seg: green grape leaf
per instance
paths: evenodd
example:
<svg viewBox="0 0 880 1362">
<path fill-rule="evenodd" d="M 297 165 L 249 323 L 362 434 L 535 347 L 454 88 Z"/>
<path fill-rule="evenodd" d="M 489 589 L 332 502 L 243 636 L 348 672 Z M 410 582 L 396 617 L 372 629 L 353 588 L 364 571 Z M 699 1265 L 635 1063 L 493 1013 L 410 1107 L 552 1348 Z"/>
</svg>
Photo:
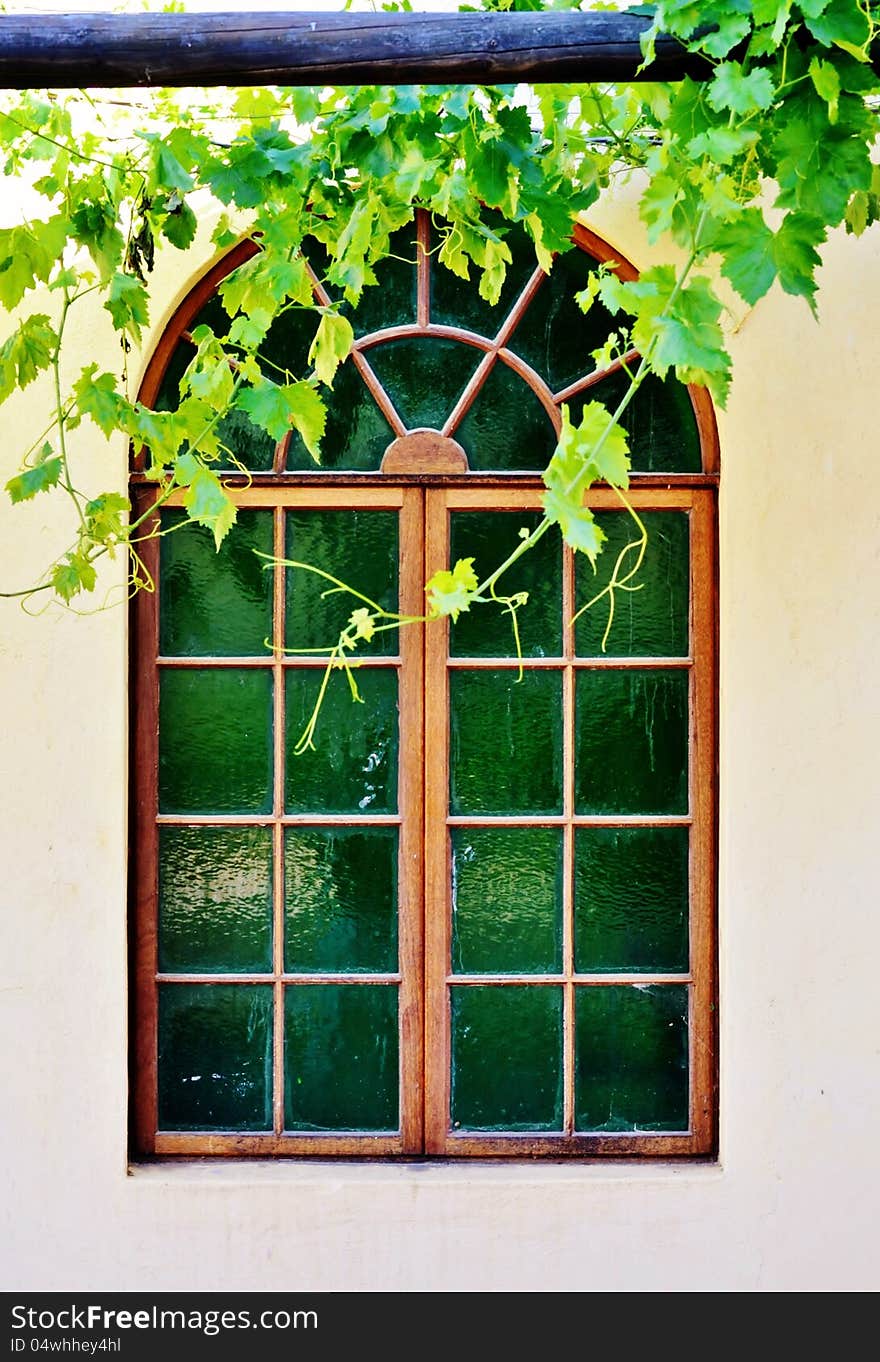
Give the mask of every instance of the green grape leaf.
<svg viewBox="0 0 880 1362">
<path fill-rule="evenodd" d="M 46 442 L 41 449 L 38 461 L 7 482 L 5 488 L 13 504 L 32 499 L 36 495 L 57 485 L 61 476 L 62 464 L 60 457 L 54 456 L 50 445 Z"/>
<path fill-rule="evenodd" d="M 726 109 L 741 115 L 745 115 L 769 108 L 773 102 L 775 89 L 771 74 L 766 68 L 756 68 L 747 74 L 740 63 L 722 62 L 716 69 L 707 91 L 708 102 L 716 110 Z"/>
<path fill-rule="evenodd" d="M 59 215 L 44 222 L 33 222 L 26 226 L 19 226 L 8 229 L 0 229 L 0 302 L 8 311 L 17 306 L 26 291 L 34 287 L 37 281 L 46 282 L 59 262 L 67 236 L 68 221 L 64 216 Z"/>
<path fill-rule="evenodd" d="M 459 614 L 468 610 L 476 596 L 479 583 L 473 567 L 474 558 L 458 559 L 452 570 L 439 570 L 429 580 L 425 588 L 427 597 L 429 617 L 433 619 L 448 616 L 454 621 L 458 619 Z"/>
<path fill-rule="evenodd" d="M 122 412 L 127 408 L 126 400 L 118 393 L 115 376 L 107 372 L 97 375 L 98 365 L 94 362 L 83 369 L 79 379 L 72 385 L 79 413 L 91 418 L 107 439 L 118 429 Z"/>
<path fill-rule="evenodd" d="M 142 327 L 148 323 L 148 309 L 146 289 L 141 281 L 133 275 L 117 270 L 112 279 L 108 299 L 104 306 L 111 315 L 115 329 L 129 335 L 139 344 L 142 334 Z"/>
<path fill-rule="evenodd" d="M 375 615 L 366 607 L 362 607 L 353 611 L 349 619 L 349 624 L 353 630 L 353 636 L 356 641 L 362 639 L 366 642 L 370 642 L 375 635 Z"/>
<path fill-rule="evenodd" d="M 320 443 L 326 423 L 326 409 L 319 395 L 309 382 L 301 381 L 286 385 L 278 385 L 262 377 L 250 388 L 239 391 L 235 404 L 245 410 L 254 422 L 267 432 L 273 440 L 279 441 L 288 433 L 292 426 L 296 428 L 316 462 L 320 459 Z"/>
<path fill-rule="evenodd" d="M 130 509 L 129 498 L 120 494 L 111 492 L 102 494 L 86 504 L 84 512 L 88 524 L 90 535 L 97 541 L 111 545 L 124 538 L 126 529 L 125 520 Z"/>
<path fill-rule="evenodd" d="M 585 405 L 578 426 L 572 424 L 567 406 L 562 406 L 562 427 L 557 447 L 543 475 L 546 491 L 543 496 L 544 511 L 550 521 L 559 524 L 563 536 L 572 548 L 586 554 L 593 563 L 605 537 L 589 509 L 583 505 L 584 494 L 593 483 L 603 480 L 619 487 L 628 487 L 629 457 L 627 435 L 602 403 L 593 400 Z"/>
<path fill-rule="evenodd" d="M 347 318 L 335 312 L 325 312 L 322 316 L 308 354 L 308 362 L 314 365 L 315 374 L 318 380 L 331 388 L 336 371 L 340 364 L 349 354 L 354 336 L 353 328 Z"/>
<path fill-rule="evenodd" d="M 225 491 L 216 473 L 198 463 L 184 492 L 183 503 L 190 520 L 212 530 L 217 550 L 237 517 L 236 508 Z M 180 460 L 178 467 L 184 463 Z"/>
<path fill-rule="evenodd" d="M 37 378 L 38 373 L 49 367 L 58 344 L 58 337 L 46 314 L 34 314 L 22 322 L 0 347 L 0 402 L 4 401 L 18 388 L 24 388 Z"/>
<path fill-rule="evenodd" d="M 92 591 L 96 584 L 96 570 L 84 552 L 69 552 L 64 559 L 53 567 L 50 579 L 54 591 L 64 601 L 68 602 L 81 591 Z"/>
<path fill-rule="evenodd" d="M 832 124 L 837 121 L 838 105 L 841 87 L 839 74 L 834 64 L 830 61 L 813 56 L 809 66 L 809 74 L 817 94 L 828 104 L 828 114 L 829 120 Z"/>
</svg>

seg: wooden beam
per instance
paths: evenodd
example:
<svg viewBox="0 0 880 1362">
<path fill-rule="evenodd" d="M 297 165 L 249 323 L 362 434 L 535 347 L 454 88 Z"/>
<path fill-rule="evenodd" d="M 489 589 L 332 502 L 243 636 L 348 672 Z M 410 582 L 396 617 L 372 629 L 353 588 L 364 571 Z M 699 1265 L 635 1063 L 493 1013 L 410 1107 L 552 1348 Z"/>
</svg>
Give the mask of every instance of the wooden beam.
<svg viewBox="0 0 880 1362">
<path fill-rule="evenodd" d="M 677 40 L 661 37 L 656 44 L 656 60 L 642 73 L 639 37 L 650 21 L 645 17 L 609 12 L 446 14 L 211 13 L 0 15 L 0 87 L 9 89 L 147 86 L 429 84 L 474 84 L 672 80 L 688 75 L 705 76 L 709 67 L 700 59 L 685 53 Z"/>
</svg>

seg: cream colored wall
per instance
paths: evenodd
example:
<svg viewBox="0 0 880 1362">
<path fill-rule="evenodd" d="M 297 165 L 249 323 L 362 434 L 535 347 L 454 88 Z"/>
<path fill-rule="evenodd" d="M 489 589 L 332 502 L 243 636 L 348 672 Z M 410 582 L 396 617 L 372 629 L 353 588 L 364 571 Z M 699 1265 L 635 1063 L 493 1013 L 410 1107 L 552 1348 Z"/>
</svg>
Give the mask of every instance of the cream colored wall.
<svg viewBox="0 0 880 1362">
<path fill-rule="evenodd" d="M 4 1042 L 0 1280 L 11 1289 L 638 1290 L 866 1290 L 876 1288 L 877 954 L 880 943 L 877 884 L 880 471 L 876 433 L 880 414 L 880 232 L 856 241 L 836 237 L 825 254 L 819 327 L 799 303 L 774 293 L 743 321 L 732 342 L 737 380 L 721 423 L 724 474 L 721 507 L 721 1162 L 715 1167 L 274 1165 L 126 1166 L 126 616 L 119 608 L 84 619 L 51 611 L 36 620 L 0 601 L 2 855 L 0 989 Z M 67 533 L 46 497 L 29 507 L 0 509 L 0 589 L 25 584 Z M 34 387 L 0 410 L 0 480 L 12 475 L 24 434 L 46 409 L 46 389 Z M 622 199 L 594 216 L 595 227 L 642 265 L 651 258 Z M 76 438 L 98 481 L 123 483 L 123 451 L 81 431 Z M 96 313 L 81 332 L 81 360 L 119 361 L 115 340 Z M 159 267 L 165 312 L 185 286 L 172 253 Z"/>
</svg>

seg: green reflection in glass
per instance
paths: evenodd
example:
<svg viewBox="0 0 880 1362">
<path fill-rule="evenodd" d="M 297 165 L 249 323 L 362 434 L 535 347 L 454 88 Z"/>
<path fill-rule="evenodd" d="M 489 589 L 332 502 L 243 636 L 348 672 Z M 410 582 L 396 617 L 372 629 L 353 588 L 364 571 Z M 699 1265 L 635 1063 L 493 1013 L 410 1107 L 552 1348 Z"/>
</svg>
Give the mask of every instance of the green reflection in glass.
<svg viewBox="0 0 880 1362">
<path fill-rule="evenodd" d="M 583 986 L 576 989 L 575 1127 L 579 1131 L 622 1132 L 636 1130 L 688 1130 L 688 988 L 682 985 L 616 985 L 612 986 Z"/>
<path fill-rule="evenodd" d="M 454 437 L 467 452 L 471 471 L 519 471 L 542 470 L 552 457 L 557 439 L 549 414 L 533 390 L 508 365 L 499 360 L 494 365 L 479 391 L 470 409 L 454 433 Z"/>
<path fill-rule="evenodd" d="M 397 968 L 397 828 L 378 827 L 362 828 L 287 828 L 285 838 L 285 969 L 290 972 L 394 972 Z"/>
<path fill-rule="evenodd" d="M 451 733 L 450 740 L 451 806 L 453 813 L 542 814 L 561 812 L 562 725 L 560 672 L 548 670 L 526 670 L 520 682 L 515 668 L 505 670 L 453 671 L 450 676 Z"/>
<path fill-rule="evenodd" d="M 415 322 L 417 310 L 417 229 L 413 220 L 390 236 L 388 256 L 376 262 L 373 266 L 376 282 L 365 287 L 357 308 L 352 311 L 351 318 L 357 336 L 361 337 L 386 327 Z"/>
<path fill-rule="evenodd" d="M 325 570 L 391 612 L 397 609 L 398 557 L 398 518 L 396 512 L 356 510 L 305 510 L 286 513 L 287 558 Z M 287 612 L 287 648 L 303 650 L 333 646 L 354 610 L 365 606 L 363 601 L 334 589 L 331 582 L 305 569 L 286 569 Z M 365 653 L 380 654 L 396 653 L 399 647 L 398 630 L 378 634 L 360 649 Z"/>
<path fill-rule="evenodd" d="M 684 827 L 595 827 L 575 829 L 575 964 L 577 972 L 612 971 L 671 973 L 688 970 L 688 829 Z"/>
<path fill-rule="evenodd" d="M 551 274 L 538 291 L 509 343 L 509 348 L 526 360 L 545 380 L 554 393 L 596 368 L 591 352 L 602 346 L 610 333 L 618 325 L 598 300 L 594 301 L 588 313 L 584 314 L 574 300 L 574 294 L 584 288 L 597 265 L 594 259 L 576 247 L 554 259 Z"/>
<path fill-rule="evenodd" d="M 452 962 L 456 973 L 537 973 L 561 970 L 562 833 L 556 828 L 453 828 L 452 833 Z"/>
<path fill-rule="evenodd" d="M 288 812 L 387 813 L 396 812 L 398 743 L 397 678 L 395 669 L 359 668 L 355 674 L 362 704 L 353 703 L 347 680 L 340 672 L 331 675 L 314 740 L 315 748 L 295 757 L 293 750 L 308 722 L 321 684 L 320 669 L 291 669 L 286 676 L 287 746 L 286 805 Z"/>
<path fill-rule="evenodd" d="M 452 1063 L 451 1108 L 453 1129 L 510 1131 L 562 1129 L 562 989 L 557 987 L 508 985 L 488 986 L 452 987 Z"/>
<path fill-rule="evenodd" d="M 366 353 L 366 357 L 383 385 L 408 429 L 423 427 L 439 430 L 476 368 L 482 353 L 472 346 L 446 339 L 405 337 L 372 347 Z"/>
<path fill-rule="evenodd" d="M 688 805 L 688 674 L 686 670 L 645 669 L 635 670 L 581 670 L 576 677 L 575 801 L 577 813 L 658 814 L 686 814 Z"/>
<path fill-rule="evenodd" d="M 286 465 L 288 470 L 313 472 L 347 470 L 362 472 L 378 470 L 385 450 L 395 435 L 349 357 L 339 368 L 334 379 L 332 394 L 328 394 L 326 429 L 321 441 L 321 462 L 317 465 L 296 431 L 291 436 Z"/>
<path fill-rule="evenodd" d="M 654 656 L 673 657 L 688 656 L 689 584 L 689 518 L 685 512 L 641 512 L 648 539 L 644 560 L 632 582 L 639 590 L 616 592 L 612 624 L 605 651 L 608 656 Z M 608 538 L 597 560 L 597 570 L 594 574 L 584 556 L 576 554 L 577 570 L 576 602 L 579 608 L 608 584 L 619 553 L 631 542 L 638 542 L 638 529 L 627 511 L 598 512 L 595 519 Z M 576 649 L 580 656 L 599 656 L 608 617 L 607 597 L 584 612 L 576 623 Z M 638 554 L 634 549 L 624 560 L 623 572 L 634 566 Z"/>
<path fill-rule="evenodd" d="M 285 1128 L 289 1130 L 329 1130 L 396 1131 L 399 1125 L 398 1026 L 398 991 L 396 985 L 325 985 L 290 985 L 285 992 Z"/>
<path fill-rule="evenodd" d="M 272 833 L 265 828 L 162 827 L 159 832 L 159 969 L 166 972 L 254 972 L 272 969 Z"/>
<path fill-rule="evenodd" d="M 518 611 L 517 619 L 523 655 L 533 657 L 558 656 L 561 651 L 562 598 L 561 593 L 561 541 L 556 533 L 545 536 L 506 573 L 498 585 L 499 594 L 510 596 L 522 591 L 528 592 L 528 603 Z M 506 559 L 518 546 L 520 529 L 533 530 L 542 518 L 538 512 L 462 512 L 451 515 L 450 563 L 473 556 L 478 577 L 486 574 Z M 489 605 L 461 614 L 451 627 L 450 649 L 453 656 L 504 657 L 515 655 L 516 650 L 510 613 L 502 607 Z"/>
<path fill-rule="evenodd" d="M 241 1131 L 270 1130 L 272 1126 L 272 1039 L 273 991 L 271 985 L 195 985 L 176 984 L 160 986 L 158 1036 L 158 1117 L 160 1130 L 222 1130 Z"/>
<path fill-rule="evenodd" d="M 621 425 L 629 434 L 633 470 L 639 472 L 700 472 L 702 460 L 698 428 L 688 388 L 670 375 L 663 381 L 651 374 L 643 382 L 621 419 Z M 569 400 L 571 418 L 577 425 L 585 402 L 599 400 L 613 412 L 629 387 L 629 379 L 623 371 L 616 371 L 585 392 Z"/>
<path fill-rule="evenodd" d="M 165 655 L 265 656 L 267 639 L 271 638 L 272 627 L 271 608 L 273 576 L 257 553 L 272 554 L 273 548 L 272 511 L 242 511 L 217 552 L 212 532 L 206 528 L 188 522 L 184 511 L 164 511 L 162 515 L 162 530 L 182 525 L 160 540 L 160 652 Z"/>
<path fill-rule="evenodd" d="M 504 239 L 512 256 L 498 302 L 495 306 L 479 296 L 479 271 L 473 269 L 471 280 L 462 280 L 433 257 L 431 271 L 431 319 L 434 323 L 459 326 L 491 339 L 496 335 L 515 301 L 536 269 L 538 264 L 534 245 L 521 225 L 509 227 L 500 214 L 483 212 L 483 221 Z M 434 244 L 438 242 L 443 231 L 441 223 Z"/>
<path fill-rule="evenodd" d="M 269 813 L 272 807 L 272 675 L 268 669 L 163 668 L 160 681 L 159 756 L 159 806 L 162 813 Z"/>
</svg>

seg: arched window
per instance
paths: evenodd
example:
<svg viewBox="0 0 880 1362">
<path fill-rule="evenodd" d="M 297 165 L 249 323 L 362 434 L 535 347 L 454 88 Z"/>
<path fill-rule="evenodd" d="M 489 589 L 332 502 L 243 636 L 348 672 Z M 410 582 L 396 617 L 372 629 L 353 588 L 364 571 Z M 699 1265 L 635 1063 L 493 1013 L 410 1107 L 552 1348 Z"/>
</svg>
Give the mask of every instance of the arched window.
<svg viewBox="0 0 880 1362">
<path fill-rule="evenodd" d="M 520 619 L 521 675 L 507 611 L 485 609 L 379 636 L 355 673 L 362 703 L 354 705 L 343 673 L 332 674 L 312 751 L 295 754 L 322 679 L 323 657 L 353 606 L 310 572 L 265 563 L 253 551 L 324 568 L 390 609 L 423 614 L 425 580 L 462 556 L 491 570 L 540 517 L 541 473 L 555 446 L 563 402 L 573 413 L 595 396 L 613 405 L 627 380 L 620 363 L 598 372 L 591 357 L 614 326 L 597 302 L 585 317 L 572 300 L 602 259 L 632 278 L 635 271 L 584 228 L 546 277 L 525 235 L 510 231 L 513 262 L 497 307 L 436 261 L 437 236 L 427 214 L 417 213 L 352 317 L 357 339 L 334 384 L 320 467 L 292 432 L 276 445 L 240 412 L 221 425 L 239 517 L 219 556 L 207 531 L 192 526 L 149 545 L 158 591 L 134 601 L 133 699 L 134 1141 L 139 1152 L 171 1154 L 534 1156 L 707 1155 L 715 1145 L 715 501 L 718 441 L 705 393 L 650 377 L 624 417 L 633 453 L 632 501 L 649 531 L 641 590 L 619 595 L 606 651 L 600 647 L 606 616 L 574 613 L 602 584 L 633 523 L 610 488 L 588 494 L 609 540 L 596 573 L 553 532 L 511 570 L 504 590 L 530 592 Z M 215 287 L 256 248 L 243 245 L 195 287 L 162 338 L 145 378 L 142 400 L 173 408 L 197 323 L 228 326 Z M 314 317 L 294 308 L 275 322 L 260 353 L 268 375 L 305 373 Z M 318 244 L 308 254 L 318 300 L 331 303 Z M 155 492 L 137 464 L 131 477 L 136 507 Z M 166 527 L 184 516 L 174 505 L 161 512 Z"/>
</svg>

